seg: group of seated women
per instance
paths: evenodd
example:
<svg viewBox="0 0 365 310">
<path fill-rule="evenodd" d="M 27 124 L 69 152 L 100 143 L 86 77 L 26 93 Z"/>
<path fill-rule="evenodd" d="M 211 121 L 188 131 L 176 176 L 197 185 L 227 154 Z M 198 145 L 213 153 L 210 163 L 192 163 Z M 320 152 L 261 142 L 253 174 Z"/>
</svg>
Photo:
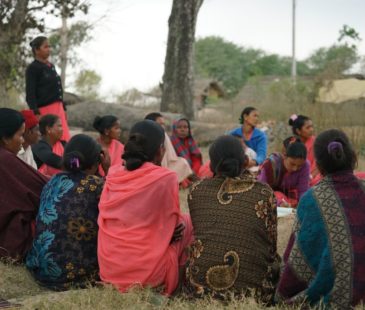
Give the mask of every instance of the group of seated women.
<svg viewBox="0 0 365 310">
<path fill-rule="evenodd" d="M 176 172 L 161 165 L 165 154 L 166 134 L 156 115 L 138 122 L 131 128 L 127 143 L 122 147 L 117 143 L 121 126 L 115 117 L 96 118 L 94 125 L 101 135 L 97 141 L 83 134 L 75 135 L 65 146 L 59 160 L 59 171 L 50 178 L 21 160 L 17 155 L 22 148 L 29 148 L 24 143 L 27 117 L 15 110 L 0 108 L 0 157 L 1 161 L 0 196 L 0 256 L 24 262 L 38 283 L 51 289 L 60 290 L 91 285 L 99 281 L 114 284 L 122 293 L 135 286 L 152 287 L 169 296 L 178 290 L 191 297 L 212 296 L 224 300 L 234 297 L 253 296 L 267 305 L 282 301 L 290 304 L 306 302 L 313 306 L 322 301 L 330 307 L 347 309 L 365 300 L 365 282 L 363 275 L 365 248 L 365 183 L 355 176 L 356 155 L 347 136 L 340 130 L 328 130 L 319 134 L 311 145 L 315 160 L 315 169 L 320 176 L 318 183 L 309 189 L 311 165 L 307 160 L 309 151 L 300 136 L 301 127 L 294 127 L 297 136 L 284 140 L 283 152 L 271 154 L 266 160 L 257 147 L 267 137 L 256 128 L 258 115 L 256 109 L 242 115 L 243 127 L 234 134 L 218 137 L 209 148 L 209 166 L 212 176 L 192 183 L 188 196 L 189 214 L 182 214 L 179 205 L 179 180 Z M 190 124 L 185 118 L 176 123 L 171 141 L 180 156 L 186 160 L 193 172 L 197 172 L 201 157 L 191 133 Z M 280 267 L 280 257 L 277 253 L 277 201 L 282 204 L 297 205 L 297 219 Z M 43 117 L 40 121 L 41 140 L 34 139 L 36 151 L 45 143 L 49 144 L 40 153 L 50 152 L 61 136 L 57 120 Z M 256 159 L 249 158 L 244 152 L 248 146 L 257 153 Z M 261 163 L 259 175 L 255 176 L 248 169 Z M 34 151 L 38 168 L 46 163 Z M 108 152 L 121 149 L 121 159 Z M 299 116 L 292 116 L 292 122 L 299 121 Z M 250 122 L 251 133 L 244 127 Z"/>
</svg>

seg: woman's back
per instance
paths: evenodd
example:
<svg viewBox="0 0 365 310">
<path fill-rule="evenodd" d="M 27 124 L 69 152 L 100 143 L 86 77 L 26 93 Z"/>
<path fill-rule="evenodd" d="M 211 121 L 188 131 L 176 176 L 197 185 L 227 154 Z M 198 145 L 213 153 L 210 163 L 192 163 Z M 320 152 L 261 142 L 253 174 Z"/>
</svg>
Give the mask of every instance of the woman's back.
<svg viewBox="0 0 365 310">
<path fill-rule="evenodd" d="M 36 279 L 49 288 L 62 290 L 74 286 L 83 286 L 98 279 L 97 246 L 97 230 L 98 204 L 104 180 L 96 176 L 80 173 L 59 173 L 50 180 L 44 188 L 42 194 L 40 208 L 36 221 L 36 233 L 32 248 L 27 257 L 26 263 L 28 268 L 33 274 Z"/>
<path fill-rule="evenodd" d="M 275 284 L 279 269 L 276 252 L 277 228 L 277 222 L 276 207 L 273 200 L 273 191 L 267 186 L 257 181 L 246 171 L 240 178 L 233 178 L 215 177 L 211 179 L 206 179 L 194 185 L 188 200 L 195 236 L 195 241 L 192 248 L 189 269 L 189 285 L 193 290 L 194 294 L 205 293 L 213 293 L 213 295 L 223 295 L 228 291 L 232 291 L 237 294 L 246 293 L 247 289 L 257 289 L 262 295 L 263 301 L 269 301 L 273 296 Z"/>
<path fill-rule="evenodd" d="M 100 268 L 100 274 L 103 281 L 115 284 L 122 290 L 128 289 L 132 285 L 136 283 L 158 285 L 163 283 L 155 283 L 163 278 L 167 261 L 172 254 L 169 250 L 171 238 L 180 217 L 180 213 L 178 197 L 178 183 L 176 174 L 168 169 L 157 166 L 151 163 L 144 163 L 142 167 L 129 172 L 124 166 L 116 166 L 110 169 L 99 205 L 100 212 L 98 222 L 99 226 L 98 247 L 98 253 Z M 178 258 L 175 256 L 175 265 L 177 270 Z"/>
</svg>

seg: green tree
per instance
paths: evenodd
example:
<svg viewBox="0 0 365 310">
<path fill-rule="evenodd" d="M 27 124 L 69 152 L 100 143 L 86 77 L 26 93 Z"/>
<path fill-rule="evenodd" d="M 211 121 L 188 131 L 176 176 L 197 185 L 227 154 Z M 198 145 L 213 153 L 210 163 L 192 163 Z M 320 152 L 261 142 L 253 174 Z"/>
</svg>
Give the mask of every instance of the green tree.
<svg viewBox="0 0 365 310">
<path fill-rule="evenodd" d="M 66 78 L 66 74 L 68 65 L 74 66 L 80 63 L 80 59 L 79 58 L 76 51 L 78 47 L 92 39 L 90 32 L 93 27 L 88 22 L 80 21 L 73 24 L 67 29 L 66 44 L 66 49 L 62 45 L 62 28 L 57 29 L 51 32 L 51 35 L 49 36 L 49 40 L 52 47 L 52 51 L 54 62 L 61 70 L 61 76 L 63 76 L 63 80 L 62 82 L 65 88 Z M 64 61 L 62 55 L 66 50 L 66 61 Z"/>
<path fill-rule="evenodd" d="M 290 75 L 291 69 L 291 57 L 284 57 L 274 54 L 267 54 L 263 51 L 259 49 L 246 48 L 242 47 L 218 37 L 213 36 L 197 40 L 195 47 L 195 72 L 198 76 L 212 78 L 217 80 L 223 83 L 227 94 L 234 96 L 245 84 L 249 77 L 261 75 L 267 75 L 286 76 Z M 309 67 L 303 62 L 298 62 L 298 75 L 304 75 L 309 73 Z"/>
<path fill-rule="evenodd" d="M 197 40 L 195 47 L 195 71 L 198 76 L 213 78 L 223 83 L 227 93 L 234 95 L 239 91 L 253 71 L 253 66 L 263 54 L 263 51 L 254 49 L 245 49 L 223 39 L 219 37 L 213 36 Z"/>
<path fill-rule="evenodd" d="M 94 100 L 98 98 L 98 93 L 101 82 L 101 76 L 98 74 L 93 70 L 82 70 L 78 75 L 75 82 L 75 87 L 78 93 L 79 94 L 83 97 L 90 100 Z"/>
<path fill-rule="evenodd" d="M 328 48 L 322 47 L 314 51 L 310 57 L 305 61 L 313 74 L 318 74 L 324 71 L 330 71 L 334 74 L 341 74 L 345 71 L 350 69 L 359 59 L 358 54 L 356 49 L 346 45 L 338 45 L 334 44 Z"/>
</svg>

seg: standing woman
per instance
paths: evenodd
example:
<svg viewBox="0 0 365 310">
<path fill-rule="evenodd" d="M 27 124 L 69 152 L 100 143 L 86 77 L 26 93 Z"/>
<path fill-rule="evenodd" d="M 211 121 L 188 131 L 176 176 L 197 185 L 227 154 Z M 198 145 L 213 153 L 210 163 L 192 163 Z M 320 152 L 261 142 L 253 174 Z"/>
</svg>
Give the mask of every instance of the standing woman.
<svg viewBox="0 0 365 310">
<path fill-rule="evenodd" d="M 259 114 L 257 109 L 253 107 L 246 107 L 242 112 L 240 118 L 240 122 L 242 126 L 232 130 L 228 133 L 231 135 L 237 136 L 241 136 L 247 146 L 256 152 L 257 156 L 256 159 L 250 159 L 248 164 L 248 168 L 262 164 L 266 158 L 267 152 L 267 139 L 265 133 L 255 127 L 259 124 Z"/>
<path fill-rule="evenodd" d="M 60 77 L 57 73 L 53 64 L 48 61 L 50 54 L 50 46 L 47 38 L 43 36 L 37 36 L 30 44 L 35 60 L 27 67 L 26 74 L 26 100 L 29 107 L 36 115 L 55 114 L 60 118 L 62 124 L 63 132 L 62 140 L 67 141 L 70 139 L 70 135 L 63 100 L 63 90 Z"/>
<path fill-rule="evenodd" d="M 289 124 L 291 127 L 294 135 L 298 137 L 305 146 L 307 150 L 307 159 L 310 163 L 310 185 L 314 185 L 320 180 L 321 176 L 317 168 L 314 156 L 314 142 L 315 140 L 313 124 L 312 120 L 308 117 L 303 115 L 299 115 L 293 114 L 289 119 Z"/>
<path fill-rule="evenodd" d="M 94 121 L 93 126 L 100 134 L 100 136 L 97 140 L 101 146 L 103 150 L 108 150 L 110 158 L 110 166 L 122 165 L 122 156 L 124 152 L 124 146 L 119 140 L 121 132 L 120 122 L 116 116 L 112 115 L 106 115 L 101 117 L 97 116 Z M 101 166 L 99 166 L 99 174 L 103 177 L 105 173 Z"/>
</svg>

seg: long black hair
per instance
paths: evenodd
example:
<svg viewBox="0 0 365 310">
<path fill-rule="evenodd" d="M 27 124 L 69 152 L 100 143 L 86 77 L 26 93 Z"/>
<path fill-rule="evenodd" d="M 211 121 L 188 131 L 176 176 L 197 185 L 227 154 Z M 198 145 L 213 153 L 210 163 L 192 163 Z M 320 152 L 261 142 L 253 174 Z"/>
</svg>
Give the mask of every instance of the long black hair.
<svg viewBox="0 0 365 310">
<path fill-rule="evenodd" d="M 24 119 L 21 113 L 15 110 L 7 108 L 0 108 L 0 139 L 5 138 L 10 138 L 14 136 L 14 135 L 20 128 L 24 122 Z"/>
<path fill-rule="evenodd" d="M 118 119 L 116 116 L 112 115 L 107 115 L 100 117 L 101 116 L 96 116 L 93 123 L 93 127 L 101 134 L 103 135 L 105 134 L 105 130 L 111 129 L 115 124 L 118 120 Z"/>
<path fill-rule="evenodd" d="M 257 111 L 257 109 L 253 107 L 246 107 L 246 109 L 245 107 L 241 113 L 239 120 L 240 124 L 243 124 L 244 122 L 244 117 L 245 115 L 249 115 L 251 112 L 256 111 Z"/>
<path fill-rule="evenodd" d="M 323 132 L 318 135 L 314 143 L 314 153 L 317 165 L 320 171 L 324 174 L 329 174 L 341 171 L 354 170 L 357 164 L 357 157 L 354 150 L 352 145 L 346 134 L 342 131 L 337 129 L 331 129 Z"/>
<path fill-rule="evenodd" d="M 310 118 L 306 116 L 302 115 L 296 115 L 294 114 L 289 118 L 288 123 L 291 127 L 294 135 L 298 135 L 298 134 L 297 130 L 301 130 L 302 128 L 305 124 L 305 122 L 310 120 Z"/>
<path fill-rule="evenodd" d="M 47 114 L 43 116 L 42 116 L 39 122 L 39 128 L 40 132 L 42 135 L 46 135 L 47 131 L 47 127 L 53 127 L 56 122 L 60 119 L 57 115 L 51 114 Z"/>
<path fill-rule="evenodd" d="M 30 47 L 32 48 L 32 52 L 34 56 L 36 54 L 36 50 L 40 48 L 44 42 L 48 40 L 48 38 L 44 36 L 38 36 L 30 42 Z"/>
<path fill-rule="evenodd" d="M 305 146 L 300 140 L 300 139 L 294 136 L 286 138 L 283 142 L 283 143 L 285 150 L 286 156 L 291 158 L 295 158 L 306 159 L 307 155 L 307 150 Z"/>
<path fill-rule="evenodd" d="M 209 150 L 209 156 L 211 161 L 210 168 L 214 175 L 219 175 L 227 177 L 236 177 L 240 175 L 242 171 L 244 163 L 247 159 L 244 150 L 240 141 L 234 137 L 228 135 L 219 137 L 214 141 Z"/>
<path fill-rule="evenodd" d="M 129 138 L 125 146 L 124 153 L 122 157 L 125 161 L 126 168 L 130 171 L 135 170 L 142 166 L 146 162 L 152 162 L 154 159 L 159 149 L 164 142 L 165 136 L 163 128 L 155 122 L 150 120 L 144 120 L 136 123 L 131 129 Z"/>
<path fill-rule="evenodd" d="M 70 140 L 66 145 L 63 156 L 63 165 L 66 171 L 75 172 L 81 171 L 92 168 L 95 165 L 100 162 L 101 146 L 93 139 L 91 137 L 84 134 L 78 134 L 73 136 Z"/>
</svg>

